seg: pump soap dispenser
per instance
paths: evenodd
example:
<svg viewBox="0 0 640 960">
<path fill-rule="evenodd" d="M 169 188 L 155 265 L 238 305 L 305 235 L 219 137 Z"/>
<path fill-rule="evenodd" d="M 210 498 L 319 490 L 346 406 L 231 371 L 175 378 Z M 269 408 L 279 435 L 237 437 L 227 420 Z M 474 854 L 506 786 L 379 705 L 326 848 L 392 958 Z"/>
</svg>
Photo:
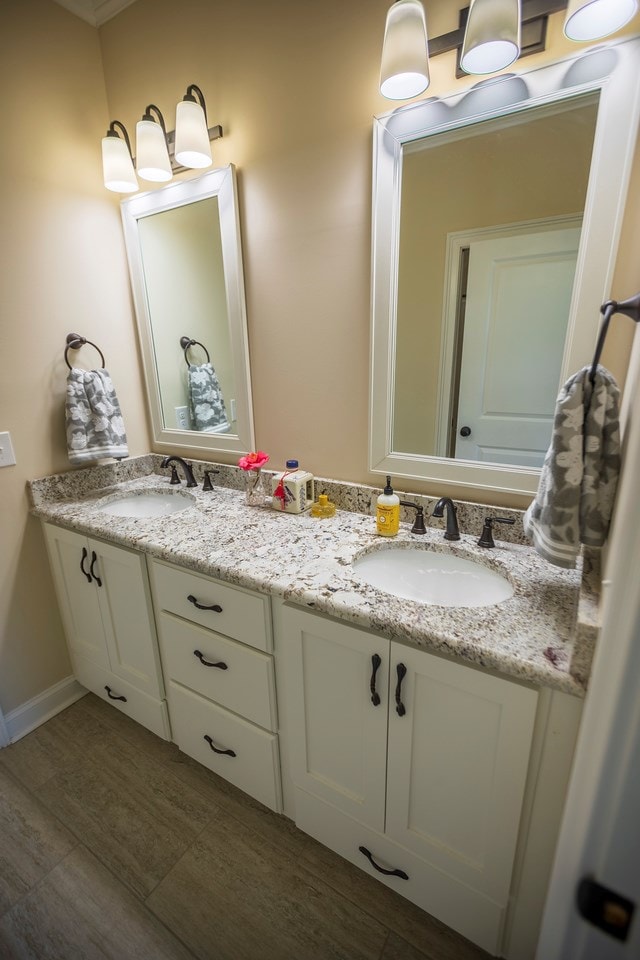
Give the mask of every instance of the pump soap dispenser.
<svg viewBox="0 0 640 960">
<path fill-rule="evenodd" d="M 379 535 L 392 537 L 398 534 L 399 528 L 400 499 L 394 492 L 391 486 L 391 477 L 387 475 L 387 482 L 382 495 L 378 495 L 376 506 L 376 530 Z"/>
</svg>

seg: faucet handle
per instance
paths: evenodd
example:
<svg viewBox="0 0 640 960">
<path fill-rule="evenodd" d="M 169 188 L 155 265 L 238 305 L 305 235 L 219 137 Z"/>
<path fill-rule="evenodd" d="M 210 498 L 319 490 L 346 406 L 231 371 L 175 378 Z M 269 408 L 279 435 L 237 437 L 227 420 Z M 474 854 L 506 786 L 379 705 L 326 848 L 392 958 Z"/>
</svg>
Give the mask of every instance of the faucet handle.
<svg viewBox="0 0 640 960">
<path fill-rule="evenodd" d="M 209 469 L 203 471 L 204 477 L 202 488 L 203 491 L 212 491 L 213 487 L 211 479 L 211 474 L 217 474 L 221 471 L 217 470 Z"/>
<path fill-rule="evenodd" d="M 481 536 L 477 542 L 479 546 L 490 548 L 495 547 L 495 544 L 492 533 L 492 527 L 494 522 L 497 522 L 512 525 L 515 523 L 514 519 L 501 517 L 487 516 L 484 520 L 484 524 Z"/>
<path fill-rule="evenodd" d="M 414 523 L 411 529 L 411 534 L 420 534 L 418 535 L 426 534 L 426 528 L 424 518 L 424 509 L 422 505 L 419 505 L 409 501 L 400 500 L 400 505 L 412 508 L 416 510 L 416 515 Z"/>
</svg>

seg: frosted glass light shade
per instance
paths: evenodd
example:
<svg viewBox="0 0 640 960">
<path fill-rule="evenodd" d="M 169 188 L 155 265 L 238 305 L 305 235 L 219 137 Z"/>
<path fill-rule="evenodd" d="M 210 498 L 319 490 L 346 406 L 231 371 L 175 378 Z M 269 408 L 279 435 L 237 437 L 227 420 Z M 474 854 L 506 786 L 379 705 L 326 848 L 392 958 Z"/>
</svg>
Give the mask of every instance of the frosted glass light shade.
<svg viewBox="0 0 640 960">
<path fill-rule="evenodd" d="M 638 0 L 569 0 L 564 27 L 564 33 L 569 39 L 580 42 L 584 42 L 603 38 L 623 27 L 634 16 L 638 9 Z"/>
<path fill-rule="evenodd" d="M 417 96 L 427 89 L 430 81 L 428 65 L 428 50 L 425 12 L 420 0 L 398 0 L 388 11 L 386 22 L 381 65 L 380 82 L 380 92 L 386 98 L 396 100 L 408 99 Z"/>
<path fill-rule="evenodd" d="M 192 100 L 183 100 L 178 103 L 176 113 L 175 152 L 175 160 L 183 166 L 191 168 L 204 168 L 212 165 L 212 158 L 209 138 L 204 110 L 198 103 Z"/>
<path fill-rule="evenodd" d="M 166 182 L 172 178 L 172 171 L 164 131 L 158 122 L 143 119 L 138 122 L 136 128 L 136 164 L 138 176 L 144 180 L 156 182 Z"/>
<path fill-rule="evenodd" d="M 104 184 L 106 188 L 114 192 L 123 193 L 129 193 L 137 191 L 139 187 L 128 147 L 124 140 L 117 136 L 107 136 L 102 139 L 102 151 Z"/>
<path fill-rule="evenodd" d="M 468 74 L 483 75 L 503 70 L 517 59 L 520 53 L 520 0 L 471 0 L 460 63 L 461 68 Z"/>
</svg>

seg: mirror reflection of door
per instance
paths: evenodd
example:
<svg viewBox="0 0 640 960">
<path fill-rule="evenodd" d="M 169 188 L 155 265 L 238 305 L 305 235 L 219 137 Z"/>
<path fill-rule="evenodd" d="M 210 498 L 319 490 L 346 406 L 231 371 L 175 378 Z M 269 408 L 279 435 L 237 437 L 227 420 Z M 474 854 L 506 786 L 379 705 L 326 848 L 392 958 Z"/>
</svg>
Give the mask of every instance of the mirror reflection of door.
<svg viewBox="0 0 640 960">
<path fill-rule="evenodd" d="M 443 453 L 460 459 L 541 467 L 550 440 L 555 400 L 557 395 L 580 235 L 580 226 L 544 229 L 542 223 L 529 233 L 505 229 L 499 235 L 484 239 L 485 230 L 460 249 L 454 244 L 465 282 L 458 283 L 459 299 L 455 312 L 458 329 L 443 343 L 454 342 L 454 357 L 442 359 L 456 371 L 449 397 L 443 397 L 437 415 L 446 435 Z"/>
<path fill-rule="evenodd" d="M 567 241 L 570 250 L 524 246 L 523 234 L 554 233 L 557 243 L 568 226 L 579 228 L 586 198 L 597 113 L 598 95 L 589 94 L 411 141 L 403 145 L 396 306 L 394 322 L 391 450 L 399 455 L 442 457 L 532 467 L 541 465 L 550 437 L 550 419 L 558 392 L 576 260 L 577 231 Z M 466 235 L 470 254 L 465 331 L 457 356 L 452 344 L 446 344 L 448 312 L 457 295 L 459 251 L 451 258 L 450 237 Z M 493 252 L 480 241 L 502 238 L 505 244 Z M 499 308 L 497 317 L 487 315 L 488 301 Z M 457 436 L 464 425 L 472 429 L 467 439 Z M 455 420 L 454 432 L 446 415 Z"/>
</svg>

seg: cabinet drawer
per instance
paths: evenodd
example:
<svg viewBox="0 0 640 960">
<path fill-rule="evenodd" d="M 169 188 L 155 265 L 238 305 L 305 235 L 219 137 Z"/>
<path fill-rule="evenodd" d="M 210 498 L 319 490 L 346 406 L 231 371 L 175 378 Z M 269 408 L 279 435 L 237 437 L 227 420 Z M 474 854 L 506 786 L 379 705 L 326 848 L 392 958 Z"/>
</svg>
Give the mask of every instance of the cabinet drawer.
<svg viewBox="0 0 640 960">
<path fill-rule="evenodd" d="M 311 836 L 472 941 L 492 955 L 497 954 L 504 910 L 499 904 L 432 866 L 378 832 L 359 823 L 332 806 L 300 789 L 295 790 L 296 825 Z M 379 867 L 389 870 L 402 870 L 409 879 L 379 873 L 359 848 L 365 846 Z"/>
<path fill-rule="evenodd" d="M 282 810 L 277 736 L 259 728 L 170 680 L 168 687 L 169 706 L 174 740 L 181 750 L 278 813 Z M 219 750 L 231 750 L 235 755 L 216 753 L 212 748 Z M 205 737 L 211 738 L 211 745 Z"/>
<path fill-rule="evenodd" d="M 202 625 L 255 648 L 271 652 L 272 646 L 268 598 L 249 591 L 167 565 L 155 560 L 150 563 L 157 610 L 169 611 L 181 617 Z M 221 608 L 204 610 L 198 608 L 196 602 L 199 606 Z"/>
<path fill-rule="evenodd" d="M 269 730 L 277 729 L 274 670 L 272 657 L 199 626 L 177 618 L 171 614 L 162 612 L 158 621 L 164 672 L 167 679 L 172 679 Z"/>
<path fill-rule="evenodd" d="M 163 739 L 170 741 L 171 737 L 166 702 L 163 700 L 157 700 L 94 663 L 78 656 L 74 656 L 73 660 L 75 676 L 82 685 L 113 706 Z M 112 698 L 124 696 L 125 700 L 114 699 Z M 107 687 L 111 689 L 112 697 L 107 692 Z"/>
</svg>

